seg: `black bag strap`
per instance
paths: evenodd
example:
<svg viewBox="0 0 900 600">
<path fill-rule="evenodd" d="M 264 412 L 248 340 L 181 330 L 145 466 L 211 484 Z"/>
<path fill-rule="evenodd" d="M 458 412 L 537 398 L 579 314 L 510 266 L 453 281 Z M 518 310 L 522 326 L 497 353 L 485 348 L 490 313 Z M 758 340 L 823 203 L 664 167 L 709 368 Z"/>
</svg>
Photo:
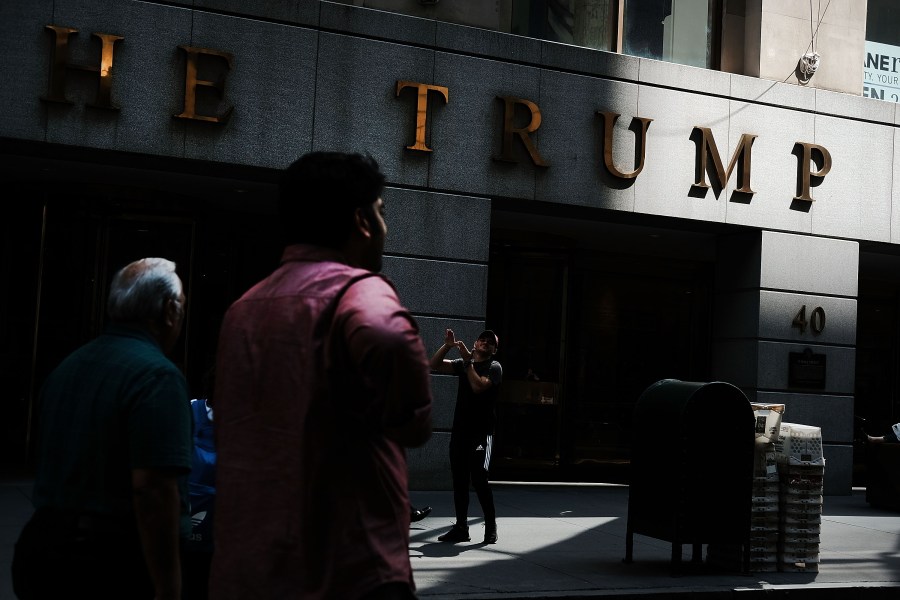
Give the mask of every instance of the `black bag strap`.
<svg viewBox="0 0 900 600">
<path fill-rule="evenodd" d="M 363 425 L 360 419 L 353 418 L 345 409 L 341 396 L 348 391 L 347 373 L 335 372 L 335 366 L 343 363 L 337 360 L 335 338 L 337 334 L 335 319 L 338 307 L 343 297 L 352 286 L 361 281 L 373 277 L 379 277 L 389 284 L 388 280 L 378 273 L 366 271 L 352 276 L 347 280 L 330 301 L 318 320 L 315 333 L 315 339 L 321 340 L 318 357 L 323 375 L 322 381 L 323 387 L 320 398 L 327 399 L 323 408 L 335 414 L 340 414 L 348 425 L 355 421 L 360 421 L 357 425 Z"/>
</svg>

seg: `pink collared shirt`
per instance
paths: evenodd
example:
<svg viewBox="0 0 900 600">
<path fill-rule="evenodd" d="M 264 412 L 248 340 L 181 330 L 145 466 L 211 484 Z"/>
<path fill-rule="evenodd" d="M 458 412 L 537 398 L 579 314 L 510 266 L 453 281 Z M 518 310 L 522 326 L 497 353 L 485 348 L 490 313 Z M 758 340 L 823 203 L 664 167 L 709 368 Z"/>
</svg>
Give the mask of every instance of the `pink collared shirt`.
<svg viewBox="0 0 900 600">
<path fill-rule="evenodd" d="M 382 275 L 368 276 L 348 287 L 329 320 L 329 304 L 350 279 L 368 274 L 345 264 L 336 252 L 303 244 L 286 247 L 280 267 L 231 306 L 225 317 L 219 341 L 215 390 L 216 436 L 218 449 L 215 550 L 210 582 L 211 598 L 355 598 L 386 582 L 413 582 L 409 556 L 409 505 L 405 448 L 424 444 L 431 432 L 431 399 L 428 361 L 415 321 L 400 303 L 393 286 Z M 326 341 L 333 326 L 332 344 L 326 355 Z"/>
</svg>

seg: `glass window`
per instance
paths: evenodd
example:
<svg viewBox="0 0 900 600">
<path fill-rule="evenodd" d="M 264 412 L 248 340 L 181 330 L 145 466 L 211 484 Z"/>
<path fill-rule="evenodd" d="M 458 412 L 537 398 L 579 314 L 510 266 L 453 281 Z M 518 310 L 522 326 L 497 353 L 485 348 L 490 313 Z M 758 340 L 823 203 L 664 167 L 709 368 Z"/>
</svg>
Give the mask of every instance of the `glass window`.
<svg viewBox="0 0 900 600">
<path fill-rule="evenodd" d="M 867 0 L 866 40 L 894 46 L 900 46 L 900 29 L 897 25 L 900 21 L 900 4 L 895 0 Z"/>
<path fill-rule="evenodd" d="M 619 0 L 514 0 L 512 7 L 511 33 L 609 51 L 614 49 L 615 15 Z"/>
<path fill-rule="evenodd" d="M 712 68 L 712 39 L 712 0 L 624 0 L 622 48 L 624 54 L 706 68 Z"/>
</svg>

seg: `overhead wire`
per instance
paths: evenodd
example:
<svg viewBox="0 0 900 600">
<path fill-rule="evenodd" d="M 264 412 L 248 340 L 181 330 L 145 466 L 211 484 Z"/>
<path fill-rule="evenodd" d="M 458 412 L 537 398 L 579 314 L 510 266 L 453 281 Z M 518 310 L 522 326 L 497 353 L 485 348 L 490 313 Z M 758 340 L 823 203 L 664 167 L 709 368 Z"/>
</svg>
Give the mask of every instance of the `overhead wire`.
<svg viewBox="0 0 900 600">
<path fill-rule="evenodd" d="M 810 0 L 810 20 L 811 38 L 806 51 L 800 59 L 798 67 L 799 74 L 798 77 L 799 81 L 804 84 L 808 82 L 818 69 L 820 62 L 820 56 L 816 48 L 818 31 L 830 5 L 831 0 L 828 0 L 824 11 L 821 10 L 821 0 L 818 0 L 818 21 L 813 30 L 813 0 Z"/>
</svg>

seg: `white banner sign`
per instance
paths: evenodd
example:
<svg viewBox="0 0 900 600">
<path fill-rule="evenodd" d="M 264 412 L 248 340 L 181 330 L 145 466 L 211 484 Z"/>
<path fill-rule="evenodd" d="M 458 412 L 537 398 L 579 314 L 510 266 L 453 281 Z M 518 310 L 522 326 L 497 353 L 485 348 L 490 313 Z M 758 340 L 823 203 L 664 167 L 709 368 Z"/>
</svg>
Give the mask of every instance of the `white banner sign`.
<svg viewBox="0 0 900 600">
<path fill-rule="evenodd" d="M 877 98 L 882 100 L 896 102 L 900 101 L 900 47 L 870 41 L 866 41 L 865 50 L 863 91 L 862 95 L 866 97 Z"/>
</svg>

